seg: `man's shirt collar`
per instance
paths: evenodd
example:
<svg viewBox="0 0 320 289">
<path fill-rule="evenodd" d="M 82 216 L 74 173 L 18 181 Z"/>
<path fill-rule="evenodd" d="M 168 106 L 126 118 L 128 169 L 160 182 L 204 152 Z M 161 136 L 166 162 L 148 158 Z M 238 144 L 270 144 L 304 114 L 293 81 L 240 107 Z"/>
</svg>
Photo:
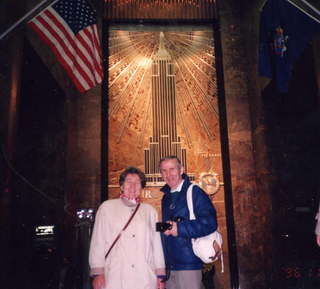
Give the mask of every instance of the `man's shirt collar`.
<svg viewBox="0 0 320 289">
<path fill-rule="evenodd" d="M 171 193 L 176 192 L 180 192 L 182 188 L 184 181 L 184 179 L 182 179 L 182 180 L 178 186 L 177 188 L 173 189 L 170 190 Z"/>
</svg>

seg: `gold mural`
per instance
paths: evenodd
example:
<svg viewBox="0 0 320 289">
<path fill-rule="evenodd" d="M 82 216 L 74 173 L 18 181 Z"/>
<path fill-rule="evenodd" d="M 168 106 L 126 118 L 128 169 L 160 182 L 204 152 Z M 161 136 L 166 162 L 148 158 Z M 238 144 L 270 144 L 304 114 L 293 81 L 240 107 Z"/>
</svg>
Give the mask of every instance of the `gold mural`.
<svg viewBox="0 0 320 289">
<path fill-rule="evenodd" d="M 148 180 L 148 187 L 145 194 L 151 198 L 163 183 L 158 168 L 158 163 L 161 157 L 168 155 L 177 155 L 181 160 L 188 174 L 192 179 L 201 184 L 200 175 L 206 173 L 213 172 L 217 176 L 222 176 L 217 95 L 214 41 L 212 27 L 194 26 L 179 27 L 169 26 L 128 26 L 119 25 L 110 27 L 109 36 L 109 83 L 108 87 L 109 105 L 109 161 L 108 165 L 109 173 L 109 197 L 118 195 L 117 181 L 120 172 L 128 165 L 134 165 L 140 168 L 146 173 Z"/>
</svg>

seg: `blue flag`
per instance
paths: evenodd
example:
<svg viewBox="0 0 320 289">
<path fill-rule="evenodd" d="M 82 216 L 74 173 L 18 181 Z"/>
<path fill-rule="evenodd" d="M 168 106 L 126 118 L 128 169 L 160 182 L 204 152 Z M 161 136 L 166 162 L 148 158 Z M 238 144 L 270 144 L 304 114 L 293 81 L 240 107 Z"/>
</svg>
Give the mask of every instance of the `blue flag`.
<svg viewBox="0 0 320 289">
<path fill-rule="evenodd" d="M 259 62 L 258 67 L 260 76 L 264 76 L 275 80 L 278 91 L 285 93 L 288 89 L 290 77 L 293 69 L 294 64 L 307 45 L 312 39 L 315 33 L 320 30 L 320 24 L 316 21 L 286 0 L 268 0 L 263 8 L 260 18 Z"/>
</svg>

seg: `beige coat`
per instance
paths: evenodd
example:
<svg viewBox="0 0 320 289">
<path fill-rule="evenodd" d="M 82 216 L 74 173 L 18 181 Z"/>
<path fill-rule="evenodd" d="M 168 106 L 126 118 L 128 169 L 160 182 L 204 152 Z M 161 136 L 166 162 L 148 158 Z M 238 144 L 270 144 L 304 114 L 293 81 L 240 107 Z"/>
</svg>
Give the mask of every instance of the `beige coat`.
<svg viewBox="0 0 320 289">
<path fill-rule="evenodd" d="M 90 247 L 89 258 L 89 262 L 91 270 L 91 275 L 104 273 L 106 280 L 106 289 L 151 289 L 156 288 L 156 275 L 163 275 L 165 267 L 160 235 L 155 229 L 155 224 L 157 220 L 157 212 L 153 207 L 147 204 L 142 204 L 130 224 L 121 236 L 105 261 L 105 255 L 116 237 L 128 220 L 135 207 L 129 207 L 120 199 L 104 201 L 99 208 L 96 217 Z"/>
</svg>

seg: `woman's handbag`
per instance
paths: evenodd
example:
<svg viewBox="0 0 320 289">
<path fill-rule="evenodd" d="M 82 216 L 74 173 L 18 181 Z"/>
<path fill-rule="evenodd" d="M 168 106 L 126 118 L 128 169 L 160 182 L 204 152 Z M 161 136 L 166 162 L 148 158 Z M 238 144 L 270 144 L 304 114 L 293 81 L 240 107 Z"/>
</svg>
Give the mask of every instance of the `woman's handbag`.
<svg viewBox="0 0 320 289">
<path fill-rule="evenodd" d="M 221 263 L 222 267 L 221 271 L 224 271 L 222 244 L 223 243 L 221 234 L 217 230 L 210 234 L 203 237 L 195 238 L 191 238 L 192 246 L 194 254 L 198 257 L 205 263 L 211 263 L 221 258 Z M 187 203 L 190 215 L 190 220 L 194 220 L 196 219 L 194 214 L 192 196 L 193 184 L 188 187 L 187 193 Z"/>
<path fill-rule="evenodd" d="M 117 236 L 113 242 L 105 256 L 105 260 L 116 243 L 119 239 L 121 235 L 122 232 L 125 231 L 125 230 L 128 226 L 132 220 L 138 210 L 140 206 L 140 202 L 136 207 L 134 211 L 131 215 L 129 219 Z"/>
</svg>

